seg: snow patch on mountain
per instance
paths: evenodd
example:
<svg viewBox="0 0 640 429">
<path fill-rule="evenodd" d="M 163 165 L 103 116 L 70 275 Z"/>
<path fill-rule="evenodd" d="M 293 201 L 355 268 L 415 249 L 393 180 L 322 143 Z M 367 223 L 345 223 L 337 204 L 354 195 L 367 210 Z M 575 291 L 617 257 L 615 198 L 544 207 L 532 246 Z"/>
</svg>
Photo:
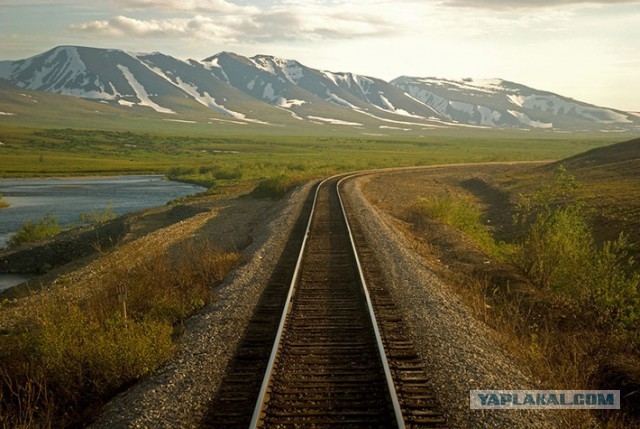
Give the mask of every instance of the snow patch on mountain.
<svg viewBox="0 0 640 429">
<path fill-rule="evenodd" d="M 422 123 L 419 123 L 403 121 L 380 117 L 369 112 L 365 111 L 361 109 L 355 109 L 356 112 L 363 115 L 373 118 L 379 121 L 396 124 L 407 125 L 418 125 L 422 126 L 426 124 Z M 379 108 L 381 110 L 385 110 L 380 108 Z"/>
<path fill-rule="evenodd" d="M 433 87 L 459 92 L 474 91 L 490 94 L 494 94 L 503 89 L 502 85 L 503 81 L 499 79 L 491 79 L 481 80 L 465 79 L 459 81 L 429 77 L 430 78 L 419 78 L 413 79 L 417 82 L 427 84 Z"/>
<path fill-rule="evenodd" d="M 219 104 L 214 97 L 213 97 L 206 91 L 201 94 L 198 91 L 197 87 L 191 84 L 184 82 L 179 78 L 177 78 L 177 83 L 180 88 L 188 94 L 192 96 L 195 100 L 207 107 L 224 115 L 229 116 L 244 121 L 265 124 L 269 123 L 257 120 L 248 118 L 242 113 L 236 112 L 227 108 L 223 105 Z"/>
<path fill-rule="evenodd" d="M 340 83 L 347 83 L 350 88 L 350 83 L 347 77 L 342 74 L 335 73 L 327 71 L 321 71 L 321 74 L 325 76 L 325 77 L 333 82 L 336 86 L 340 86 Z"/>
<path fill-rule="evenodd" d="M 374 81 L 366 77 L 357 75 L 355 74 L 349 74 L 351 75 L 354 82 L 365 96 L 371 95 L 370 88 L 374 85 Z"/>
<path fill-rule="evenodd" d="M 328 97 L 326 100 L 327 101 L 331 103 L 339 106 L 348 108 L 353 109 L 357 109 L 357 106 L 356 106 L 333 93 L 329 90 L 327 90 L 326 93 Z"/>
<path fill-rule="evenodd" d="M 134 76 L 127 67 L 121 65 L 117 65 L 117 67 L 123 74 L 125 78 L 131 87 L 134 91 L 136 96 L 140 101 L 139 105 L 146 106 L 151 108 L 160 113 L 169 114 L 177 114 L 173 110 L 163 107 L 152 101 L 149 96 L 143 85 L 138 82 Z"/>
<path fill-rule="evenodd" d="M 278 70 L 282 73 L 287 80 L 295 85 L 304 77 L 302 66 L 295 60 L 289 60 L 267 56 L 255 56 L 249 59 L 257 68 L 267 72 L 275 76 L 278 76 Z"/>
<path fill-rule="evenodd" d="M 42 67 L 35 72 L 32 82 L 25 88 L 35 90 L 45 86 L 45 78 L 50 86 L 51 83 L 65 87 L 68 82 L 75 79 L 79 75 L 84 75 L 87 69 L 76 48 L 70 47 L 58 47 L 52 51 L 51 55 L 45 60 Z M 56 69 L 52 67 L 55 66 L 57 59 L 66 54 L 67 59 L 63 67 Z M 32 58 L 24 65 L 27 69 L 32 63 Z M 83 83 L 89 83 L 87 77 Z M 67 78 L 66 82 L 62 82 L 64 78 Z"/>
<path fill-rule="evenodd" d="M 577 115 L 596 122 L 605 124 L 618 123 L 632 123 L 628 116 L 608 109 L 593 107 L 584 107 L 573 101 L 564 99 L 552 94 L 546 95 L 511 95 L 507 96 L 511 102 L 521 107 L 533 110 L 538 110 L 556 115 L 565 115 L 573 112 Z"/>
<path fill-rule="evenodd" d="M 529 116 L 524 113 L 518 111 L 512 110 L 508 110 L 508 113 L 516 118 L 523 124 L 534 128 L 549 129 L 553 128 L 553 123 L 545 123 L 538 121 L 532 120 Z"/>
<path fill-rule="evenodd" d="M 404 128 L 392 126 L 388 126 L 382 125 L 378 127 L 381 129 L 399 130 L 404 131 L 411 131 L 411 129 L 409 128 Z"/>
<path fill-rule="evenodd" d="M 298 106 L 297 107 L 301 106 L 307 102 L 303 100 L 291 99 L 286 99 L 282 97 L 279 97 L 276 102 L 276 106 L 281 107 L 288 109 L 294 106 Z"/>
<path fill-rule="evenodd" d="M 522 95 L 516 94 L 507 94 L 507 99 L 512 103 L 519 107 L 523 107 L 526 98 Z"/>
<path fill-rule="evenodd" d="M 363 126 L 363 124 L 359 123 L 352 122 L 340 120 L 338 119 L 327 118 L 315 116 L 308 116 L 309 119 L 312 119 L 328 123 L 334 125 L 358 126 Z"/>
<path fill-rule="evenodd" d="M 385 108 L 375 105 L 374 106 L 382 110 L 386 110 L 398 115 L 420 119 L 425 119 L 421 116 L 412 114 L 404 109 L 397 108 L 384 96 L 382 92 L 379 92 L 378 94 Z"/>
<path fill-rule="evenodd" d="M 271 101 L 276 100 L 275 91 L 271 83 L 267 83 L 267 85 L 265 85 L 263 93 L 262 98 Z"/>
<path fill-rule="evenodd" d="M 211 59 L 207 61 L 199 62 L 198 63 L 202 64 L 206 69 L 211 71 L 214 69 L 218 70 L 222 75 L 224 79 L 227 83 L 231 83 L 230 82 L 229 78 L 225 71 L 219 63 L 219 59 L 216 57 L 212 57 Z"/>
<path fill-rule="evenodd" d="M 190 120 L 172 119 L 162 119 L 165 121 L 175 122 L 180 123 L 191 124 L 195 124 L 198 122 Z"/>
<path fill-rule="evenodd" d="M 496 122 L 502 118 L 502 113 L 499 112 L 484 106 L 478 106 L 478 110 L 481 115 L 481 125 L 485 125 L 493 127 L 497 126 Z"/>
<path fill-rule="evenodd" d="M 85 64 L 81 58 L 77 48 L 73 47 L 58 47 L 48 52 L 19 62 L 3 62 L 0 71 L 0 77 L 10 80 L 16 79 L 23 72 L 32 68 L 34 69 L 28 79 L 15 82 L 17 86 L 31 90 L 42 90 L 89 99 L 114 100 L 118 96 L 117 92 L 110 94 L 106 92 L 98 77 L 89 73 Z M 34 63 L 40 65 L 33 68 Z M 45 59 L 44 54 L 49 54 Z M 95 89 L 88 89 L 90 87 Z"/>
</svg>

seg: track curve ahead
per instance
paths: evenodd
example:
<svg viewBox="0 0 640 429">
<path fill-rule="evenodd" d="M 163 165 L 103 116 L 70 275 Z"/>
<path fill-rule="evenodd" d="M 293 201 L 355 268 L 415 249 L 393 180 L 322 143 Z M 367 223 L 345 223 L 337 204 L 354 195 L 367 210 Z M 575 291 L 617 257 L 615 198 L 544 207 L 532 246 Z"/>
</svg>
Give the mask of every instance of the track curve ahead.
<svg viewBox="0 0 640 429">
<path fill-rule="evenodd" d="M 390 428 L 421 427 L 444 427 L 445 423 L 427 382 L 427 377 L 408 337 L 402 329 L 402 321 L 389 297 L 377 286 L 375 296 L 370 296 L 365 280 L 368 275 L 380 276 L 356 224 L 353 235 L 338 191 L 340 178 L 334 177 L 324 181 L 317 187 L 309 219 L 287 296 L 281 309 L 281 317 L 249 426 L 253 428 L 308 427 L 367 427 Z M 216 427 L 247 427 L 241 424 L 216 418 L 209 422 Z M 362 246 L 367 257 L 363 268 L 356 253 Z M 239 416 L 248 414 L 238 409 L 230 414 Z M 375 279 L 378 286 L 385 282 Z M 374 313 L 381 314 L 377 321 Z"/>
</svg>

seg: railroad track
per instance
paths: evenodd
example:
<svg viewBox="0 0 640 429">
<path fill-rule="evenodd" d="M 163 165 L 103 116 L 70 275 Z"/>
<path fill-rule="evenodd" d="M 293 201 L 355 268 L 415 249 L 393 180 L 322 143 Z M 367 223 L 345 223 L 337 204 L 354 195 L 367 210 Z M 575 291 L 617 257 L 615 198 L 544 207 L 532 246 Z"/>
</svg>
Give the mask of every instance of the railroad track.
<svg viewBox="0 0 640 429">
<path fill-rule="evenodd" d="M 282 258 L 281 275 L 275 275 L 257 310 L 206 423 L 209 427 L 382 427 L 444 427 L 445 423 L 428 383 L 428 378 L 405 330 L 400 316 L 384 286 L 384 278 L 355 221 L 348 222 L 345 208 L 339 194 L 339 178 L 329 178 L 316 188 L 306 229 L 297 252 L 292 253 L 299 241 L 291 240 Z M 289 287 L 284 287 L 283 277 L 289 276 Z"/>
</svg>

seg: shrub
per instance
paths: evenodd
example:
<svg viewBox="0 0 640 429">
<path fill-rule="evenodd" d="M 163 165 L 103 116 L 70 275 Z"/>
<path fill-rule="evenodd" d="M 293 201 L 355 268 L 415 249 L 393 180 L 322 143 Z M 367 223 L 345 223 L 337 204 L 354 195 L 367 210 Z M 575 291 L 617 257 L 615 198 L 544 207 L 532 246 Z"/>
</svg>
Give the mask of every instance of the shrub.
<svg viewBox="0 0 640 429">
<path fill-rule="evenodd" d="M 253 191 L 252 195 L 259 198 L 281 198 L 285 196 L 287 192 L 294 188 L 303 182 L 305 180 L 297 176 L 283 175 L 267 179 L 260 182 Z"/>
<path fill-rule="evenodd" d="M 22 224 L 21 229 L 12 236 L 9 240 L 9 246 L 15 246 L 55 236 L 63 230 L 58 223 L 56 218 L 53 214 L 48 214 L 38 221 L 34 222 L 30 221 L 26 221 Z"/>
<path fill-rule="evenodd" d="M 95 210 L 91 212 L 87 213 L 83 213 L 79 215 L 81 223 L 91 225 L 99 225 L 103 223 L 109 222 L 117 217 L 113 209 L 111 200 L 109 201 L 106 208 L 101 212 Z"/>
<path fill-rule="evenodd" d="M 1 192 L 0 194 L 0 208 L 6 208 L 10 206 L 7 202 L 3 200 L 3 196 Z"/>
<path fill-rule="evenodd" d="M 460 230 L 473 239 L 483 251 L 495 257 L 502 259 L 504 253 L 508 251 L 506 245 L 496 243 L 490 232 L 482 223 L 482 214 L 479 208 L 471 199 L 460 196 L 447 195 L 443 197 L 420 198 L 410 206 L 407 212 L 407 219 L 420 229 L 426 228 L 426 219 L 434 219 Z"/>
<path fill-rule="evenodd" d="M 577 293 L 575 281 L 584 267 L 585 261 L 589 259 L 594 245 L 592 235 L 585 219 L 576 207 L 554 209 L 537 214 L 524 238 L 519 252 L 514 255 L 514 262 L 524 270 L 535 284 L 545 289 L 551 289 L 556 292 L 564 291 L 570 294 Z"/>
<path fill-rule="evenodd" d="M 175 249 L 175 255 L 164 253 L 143 263 L 130 267 L 120 261 L 114 261 L 108 275 L 101 278 L 100 283 L 92 286 L 99 290 L 80 302 L 71 298 L 62 290 L 57 290 L 48 298 L 33 302 L 31 321 L 0 336 L 0 427 L 55 427 L 78 426 L 85 423 L 87 409 L 99 404 L 135 381 L 153 372 L 170 357 L 173 351 L 174 326 L 202 306 L 210 299 L 210 286 L 222 280 L 238 259 L 238 255 L 217 250 L 208 241 L 195 244 L 183 245 Z M 116 290 L 124 285 L 127 291 L 128 316 L 126 321 L 120 313 Z"/>
<path fill-rule="evenodd" d="M 537 286 L 558 295 L 596 322 L 603 328 L 630 330 L 640 328 L 640 276 L 634 269 L 634 262 L 626 252 L 627 243 L 624 234 L 612 242 L 608 241 L 598 247 L 588 222 L 583 205 L 576 200 L 573 192 L 579 185 L 561 166 L 556 172 L 556 182 L 551 186 L 543 188 L 532 196 L 523 199 L 518 217 L 525 227 L 528 223 L 519 251 L 513 254 L 512 261 L 523 269 Z"/>
<path fill-rule="evenodd" d="M 48 381 L 56 391 L 58 397 L 73 398 L 81 393 L 83 398 L 78 400 L 84 401 L 97 399 L 114 392 L 120 387 L 150 373 L 171 356 L 173 349 L 171 337 L 172 328 L 169 323 L 152 320 L 130 320 L 125 323 L 117 313 L 103 321 L 97 320 L 74 304 L 60 302 L 56 302 L 54 306 L 40 316 L 29 336 L 29 361 L 37 362 L 44 368 Z"/>
<path fill-rule="evenodd" d="M 233 168 L 214 167 L 211 172 L 216 179 L 223 180 L 235 180 L 243 178 L 243 172 L 238 168 Z"/>
<path fill-rule="evenodd" d="M 116 296 L 118 286 L 126 285 L 128 313 L 130 317 L 139 319 L 148 318 L 173 324 L 187 317 L 210 301 L 210 287 L 223 279 L 225 274 L 231 269 L 239 257 L 237 253 L 229 253 L 218 250 L 210 243 L 205 242 L 198 245 L 181 245 L 170 255 L 162 254 L 132 267 L 117 263 L 111 268 L 111 275 L 103 279 L 102 293 L 95 296 L 88 306 L 98 310 L 104 317 L 118 309 L 117 303 L 108 297 Z"/>
<path fill-rule="evenodd" d="M 172 327 L 168 323 L 149 320 L 123 322 L 116 313 L 102 323 L 75 304 L 56 299 L 46 305 L 32 323 L 20 336 L 21 347 L 16 348 L 11 355 L 2 353 L 0 365 L 2 400 L 2 413 L 13 426 L 60 427 L 72 424 L 80 409 L 117 392 L 120 388 L 153 371 L 171 356 L 174 348 L 171 337 Z"/>
<path fill-rule="evenodd" d="M 173 167 L 169 169 L 167 173 L 167 177 L 172 180 L 178 179 L 181 176 L 193 175 L 196 174 L 197 170 L 196 169 L 192 167 L 187 167 L 180 166 L 176 167 Z"/>
</svg>

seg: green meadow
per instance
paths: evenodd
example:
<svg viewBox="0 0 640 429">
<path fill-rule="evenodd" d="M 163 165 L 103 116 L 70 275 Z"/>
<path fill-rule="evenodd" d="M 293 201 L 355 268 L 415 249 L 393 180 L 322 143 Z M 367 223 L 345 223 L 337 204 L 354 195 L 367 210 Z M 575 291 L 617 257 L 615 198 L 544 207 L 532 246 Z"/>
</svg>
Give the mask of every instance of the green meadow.
<svg viewBox="0 0 640 429">
<path fill-rule="evenodd" d="M 408 136 L 308 135 L 242 134 L 213 135 L 198 132 L 180 133 L 180 123 L 173 132 L 117 131 L 74 129 L 44 129 L 16 127 L 0 128 L 0 177 L 99 175 L 154 173 L 166 174 L 172 171 L 172 177 L 201 183 L 212 186 L 258 181 L 285 175 L 306 178 L 325 176 L 333 173 L 387 167 L 428 165 L 445 163 L 543 160 L 563 158 L 596 147 L 622 141 L 624 137 L 598 134 L 562 135 L 498 130 L 462 131 L 439 130 L 424 136 Z"/>
</svg>

